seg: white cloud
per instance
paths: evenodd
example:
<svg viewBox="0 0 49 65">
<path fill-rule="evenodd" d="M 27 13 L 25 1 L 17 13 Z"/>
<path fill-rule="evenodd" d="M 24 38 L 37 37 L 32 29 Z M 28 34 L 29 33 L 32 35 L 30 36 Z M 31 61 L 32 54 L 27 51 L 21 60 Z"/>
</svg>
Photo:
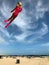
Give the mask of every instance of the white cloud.
<svg viewBox="0 0 49 65">
<path fill-rule="evenodd" d="M 35 37 L 31 38 L 33 39 L 28 40 L 28 43 L 33 43 L 37 41 L 37 39 L 40 39 L 44 37 L 42 36 L 45 36 L 48 32 L 48 26 L 44 23 L 42 23 L 43 27 L 38 31 L 34 32 Z"/>
<path fill-rule="evenodd" d="M 8 34 L 7 30 L 3 29 L 5 28 L 0 27 L 0 30 L 3 34 L 4 35 L 8 37 L 10 37 L 9 32 Z"/>
<path fill-rule="evenodd" d="M 0 27 L 4 27 L 4 26 L 3 22 L 0 22 Z"/>
<path fill-rule="evenodd" d="M 0 22 L 0 32 L 3 32 L 1 33 L 0 34 L 0 36 L 5 37 L 6 37 L 10 38 L 11 36 L 7 30 L 5 30 L 7 29 L 3 27 L 5 26 L 3 22 Z"/>
<path fill-rule="evenodd" d="M 40 7 L 42 5 L 42 1 L 40 0 L 37 2 L 37 7 Z"/>
<path fill-rule="evenodd" d="M 23 42 L 21 41 L 25 41 L 25 38 L 32 34 L 33 34 L 33 33 L 29 31 L 25 31 L 23 34 L 16 36 L 14 36 L 17 40 Z"/>
<path fill-rule="evenodd" d="M 44 35 L 48 33 L 48 26 L 44 23 L 42 23 L 43 27 L 38 31 L 33 32 L 32 30 L 32 32 L 27 30 L 28 31 L 24 31 L 24 33 L 20 35 L 14 37 L 19 41 L 25 41 L 25 38 L 31 35 L 34 36 L 32 35 L 36 36 L 31 38 L 33 39 L 28 40 L 28 43 L 31 43 L 32 41 L 32 43 L 36 40 L 43 37 Z"/>
<path fill-rule="evenodd" d="M 49 30 L 48 29 L 48 25 L 45 24 L 45 23 L 41 23 L 43 24 L 43 28 L 41 30 L 43 35 L 47 34 Z"/>
<path fill-rule="evenodd" d="M 42 46 L 49 46 L 49 42 L 47 43 L 40 45 Z"/>
<path fill-rule="evenodd" d="M 40 34 L 41 37 L 48 33 L 48 26 L 44 23 L 42 23 L 43 27 L 39 30 L 40 31 L 36 33 Z"/>
<path fill-rule="evenodd" d="M 1 36 L 0 39 L 0 44 L 4 43 L 5 41 Z"/>
<path fill-rule="evenodd" d="M 42 1 L 40 0 L 37 2 L 35 15 L 36 19 L 42 18 L 43 17 L 45 12 L 48 11 L 49 7 L 47 5 L 46 7 L 44 6 Z"/>
<path fill-rule="evenodd" d="M 0 10 L 2 14 L 5 18 L 7 18 L 11 15 L 9 11 L 10 7 L 8 7 L 3 1 L 2 6 Z"/>
<path fill-rule="evenodd" d="M 0 44 L 3 44 L 8 45 L 9 43 L 5 38 L 0 36 Z"/>
<path fill-rule="evenodd" d="M 8 45 L 9 44 L 6 39 L 5 40 L 3 36 L 2 38 L 0 34 L 0 44 L 3 44 Z"/>
</svg>

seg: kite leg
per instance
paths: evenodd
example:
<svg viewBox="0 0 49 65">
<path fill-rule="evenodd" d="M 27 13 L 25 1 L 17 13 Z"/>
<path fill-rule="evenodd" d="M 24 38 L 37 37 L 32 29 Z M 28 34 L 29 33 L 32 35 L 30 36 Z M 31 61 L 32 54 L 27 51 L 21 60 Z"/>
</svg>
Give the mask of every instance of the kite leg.
<svg viewBox="0 0 49 65">
<path fill-rule="evenodd" d="M 13 17 L 10 21 L 5 27 L 6 28 L 9 26 L 16 17 Z"/>
<path fill-rule="evenodd" d="M 13 14 L 8 20 L 4 20 L 4 22 L 8 22 L 13 18 Z"/>
<path fill-rule="evenodd" d="M 9 21 L 13 18 L 13 14 L 8 20 Z"/>
<path fill-rule="evenodd" d="M 4 22 L 8 22 L 8 20 L 4 20 Z"/>
</svg>

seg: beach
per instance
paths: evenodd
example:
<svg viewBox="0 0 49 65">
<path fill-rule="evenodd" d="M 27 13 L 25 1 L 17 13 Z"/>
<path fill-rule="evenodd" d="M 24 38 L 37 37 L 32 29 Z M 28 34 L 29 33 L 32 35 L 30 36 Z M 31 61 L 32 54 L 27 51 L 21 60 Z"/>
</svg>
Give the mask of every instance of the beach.
<svg viewBox="0 0 49 65">
<path fill-rule="evenodd" d="M 49 65 L 49 57 L 33 57 L 29 58 L 25 57 L 4 57 L 0 58 L 0 65 Z M 19 63 L 17 63 L 17 61 L 19 58 Z"/>
</svg>

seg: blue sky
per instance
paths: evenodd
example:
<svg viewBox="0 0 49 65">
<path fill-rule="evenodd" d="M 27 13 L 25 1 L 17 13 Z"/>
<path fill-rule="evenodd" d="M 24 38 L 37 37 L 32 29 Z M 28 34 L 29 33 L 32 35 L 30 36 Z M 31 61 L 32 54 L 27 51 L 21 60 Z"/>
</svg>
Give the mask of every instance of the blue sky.
<svg viewBox="0 0 49 65">
<path fill-rule="evenodd" d="M 0 0 L 0 55 L 49 55 L 49 1 L 47 0 Z M 21 1 L 23 4 L 23 9 L 21 13 L 19 13 L 18 17 L 10 24 L 12 25 L 7 28 L 5 28 L 3 27 L 7 24 L 4 22 L 4 20 L 9 18 L 12 14 L 11 11 L 16 5 L 18 1 Z"/>
</svg>

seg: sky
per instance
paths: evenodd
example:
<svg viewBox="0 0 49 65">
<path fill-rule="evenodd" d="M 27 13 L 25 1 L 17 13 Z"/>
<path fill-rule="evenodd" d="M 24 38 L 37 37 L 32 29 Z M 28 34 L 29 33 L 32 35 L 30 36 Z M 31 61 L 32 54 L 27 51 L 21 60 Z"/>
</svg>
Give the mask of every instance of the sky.
<svg viewBox="0 0 49 65">
<path fill-rule="evenodd" d="M 49 0 L 0 0 L 0 55 L 49 55 Z M 19 13 L 19 14 L 11 24 L 8 28 L 4 28 L 4 26 L 8 23 L 6 23 L 3 21 L 7 19 L 12 15 L 11 10 L 14 9 L 15 5 L 16 7 L 17 2 L 21 1 L 23 5 L 22 8 L 23 8 L 21 13 Z"/>
</svg>

